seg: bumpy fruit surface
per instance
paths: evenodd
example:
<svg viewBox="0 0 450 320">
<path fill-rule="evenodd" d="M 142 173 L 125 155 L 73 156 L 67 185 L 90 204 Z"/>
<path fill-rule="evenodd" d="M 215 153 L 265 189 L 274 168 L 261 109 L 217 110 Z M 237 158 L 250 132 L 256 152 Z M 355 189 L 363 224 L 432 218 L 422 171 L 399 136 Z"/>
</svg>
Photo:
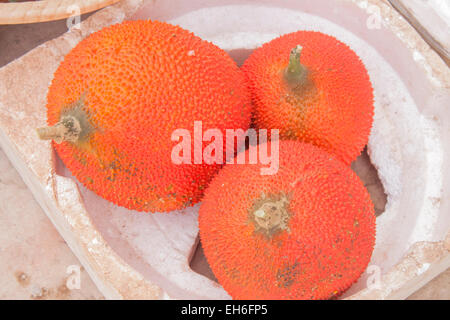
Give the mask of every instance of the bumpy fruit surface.
<svg viewBox="0 0 450 320">
<path fill-rule="evenodd" d="M 54 146 L 65 165 L 79 181 L 102 197 L 124 207 L 141 211 L 169 211 L 182 208 L 198 202 L 207 184 L 220 167 L 220 164 L 174 164 L 171 160 L 172 147 L 178 143 L 170 139 L 175 129 L 188 129 L 193 140 L 194 121 L 202 121 L 203 131 L 214 127 L 223 131 L 227 128 L 248 128 L 250 121 L 250 97 L 245 86 L 244 76 L 233 60 L 220 48 L 179 27 L 156 21 L 131 21 L 105 28 L 87 37 L 68 53 L 55 73 L 47 96 L 48 122 L 51 127 L 37 130 L 41 137 L 55 140 Z M 64 133 L 58 132 L 62 128 L 66 129 Z"/>
<path fill-rule="evenodd" d="M 296 141 L 281 141 L 279 151 L 280 163 L 278 172 L 273 175 L 260 175 L 260 169 L 266 165 L 226 165 L 212 181 L 205 194 L 199 213 L 200 237 L 206 258 L 219 282 L 234 299 L 328 299 L 338 296 L 357 280 L 369 263 L 375 242 L 375 218 L 373 206 L 368 193 L 359 179 L 346 165 L 315 146 Z"/>
<path fill-rule="evenodd" d="M 311 143 L 326 150 L 348 164 L 358 156 L 368 142 L 373 116 L 373 90 L 368 74 L 360 58 L 345 44 L 330 36 L 319 32 L 307 31 L 298 31 L 275 39 L 255 50 L 242 66 L 255 106 L 255 123 L 257 127 L 265 129 L 280 129 L 281 139 L 295 139 Z"/>
</svg>

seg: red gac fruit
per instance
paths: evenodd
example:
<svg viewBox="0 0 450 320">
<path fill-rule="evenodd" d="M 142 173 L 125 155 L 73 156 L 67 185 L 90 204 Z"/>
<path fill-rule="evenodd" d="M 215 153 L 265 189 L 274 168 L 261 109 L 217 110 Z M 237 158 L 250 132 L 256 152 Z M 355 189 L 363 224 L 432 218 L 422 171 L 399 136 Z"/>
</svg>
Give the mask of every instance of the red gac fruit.
<svg viewBox="0 0 450 320">
<path fill-rule="evenodd" d="M 375 221 L 374 208 L 368 193 L 357 175 L 342 162 L 315 146 L 296 141 L 279 141 L 279 171 L 273 175 L 261 175 L 260 169 L 266 166 L 260 164 L 226 165 L 212 181 L 205 193 L 199 212 L 200 239 L 208 262 L 219 282 L 234 299 L 329 299 L 339 295 L 351 286 L 366 268 L 370 260 L 375 241 Z"/>
<path fill-rule="evenodd" d="M 242 66 L 255 107 L 255 124 L 260 129 L 280 129 L 280 138 L 285 139 L 295 139 L 314 144 L 335 155 L 341 160 L 348 164 L 359 155 L 368 141 L 373 119 L 373 89 L 366 69 L 359 57 L 347 45 L 328 35 L 312 31 L 297 31 L 275 39 L 255 50 Z"/>
<path fill-rule="evenodd" d="M 61 159 L 74 176 L 88 188 L 104 198 L 126 208 L 142 211 L 170 211 L 188 206 L 199 201 L 206 186 L 222 164 L 174 164 L 171 158 L 173 146 L 172 135 L 176 129 L 187 129 L 193 137 L 194 121 L 202 121 L 204 131 L 213 128 L 224 130 L 228 128 L 240 128 L 245 130 L 250 126 L 251 103 L 242 72 L 225 51 L 182 28 L 158 21 L 129 21 L 105 28 L 89 36 L 76 45 L 66 56 L 56 71 L 47 95 L 48 127 L 37 130 L 42 139 L 54 139 L 54 146 Z"/>
</svg>

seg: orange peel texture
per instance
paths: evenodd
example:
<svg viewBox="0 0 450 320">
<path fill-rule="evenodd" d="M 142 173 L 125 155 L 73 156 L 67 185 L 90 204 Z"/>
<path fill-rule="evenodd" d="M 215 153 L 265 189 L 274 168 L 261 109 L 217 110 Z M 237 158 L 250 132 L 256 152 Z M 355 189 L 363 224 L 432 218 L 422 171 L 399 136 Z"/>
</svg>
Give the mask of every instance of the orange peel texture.
<svg viewBox="0 0 450 320">
<path fill-rule="evenodd" d="M 280 169 L 275 175 L 260 175 L 260 169 L 266 165 L 226 165 L 212 181 L 204 195 L 199 213 L 200 238 L 208 263 L 219 282 L 233 299 L 329 299 L 339 296 L 358 279 L 369 263 L 375 242 L 375 216 L 372 202 L 367 191 L 358 177 L 346 164 L 313 145 L 297 141 L 280 141 Z"/>
<path fill-rule="evenodd" d="M 280 129 L 280 138 L 285 139 L 301 140 L 320 147 L 335 155 L 349 165 L 359 155 L 368 141 L 373 119 L 373 90 L 368 74 L 360 58 L 347 45 L 328 35 L 312 31 L 297 31 L 275 39 L 255 50 L 242 66 L 255 107 L 254 123 L 257 127 L 263 129 Z M 284 70 L 288 67 L 290 51 L 298 45 L 302 47 L 300 62 L 308 70 L 306 80 L 301 86 L 291 86 L 285 81 Z"/>
<path fill-rule="evenodd" d="M 173 164 L 171 160 L 171 150 L 178 143 L 170 140 L 172 132 L 179 128 L 189 130 L 193 139 L 194 121 L 202 121 L 204 131 L 210 128 L 217 128 L 223 131 L 227 128 L 241 128 L 245 130 L 249 127 L 251 115 L 251 103 L 242 72 L 225 51 L 182 28 L 158 21 L 130 21 L 108 27 L 94 33 L 83 40 L 67 54 L 55 73 L 47 97 L 48 125 L 55 125 L 63 115 L 75 115 L 84 119 L 83 132 L 77 142 L 53 143 L 56 151 L 71 173 L 84 185 L 102 197 L 120 206 L 135 210 L 157 212 L 179 209 L 198 202 L 211 178 L 220 169 L 220 164 Z"/>
</svg>

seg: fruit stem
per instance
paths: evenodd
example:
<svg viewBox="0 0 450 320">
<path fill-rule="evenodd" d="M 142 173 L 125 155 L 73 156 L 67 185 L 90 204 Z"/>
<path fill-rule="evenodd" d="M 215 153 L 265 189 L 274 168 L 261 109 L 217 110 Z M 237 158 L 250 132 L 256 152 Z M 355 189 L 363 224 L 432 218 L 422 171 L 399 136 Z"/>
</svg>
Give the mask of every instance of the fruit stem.
<svg viewBox="0 0 450 320">
<path fill-rule="evenodd" d="M 262 229 L 262 231 L 268 235 L 270 235 L 274 232 L 281 230 L 288 230 L 287 221 L 289 217 L 289 214 L 286 207 L 287 202 L 288 202 L 286 198 L 281 198 L 283 199 L 273 201 L 271 200 L 264 201 L 262 204 L 253 211 L 254 219 L 257 225 L 258 229 Z"/>
<path fill-rule="evenodd" d="M 304 83 L 307 77 L 308 70 L 305 66 L 300 63 L 300 58 L 302 50 L 303 49 L 301 45 L 298 45 L 290 51 L 289 62 L 288 66 L 284 72 L 284 77 L 289 85 L 295 87 Z"/>
<path fill-rule="evenodd" d="M 36 130 L 38 135 L 40 139 L 45 140 L 53 140 L 59 144 L 64 141 L 72 142 L 76 142 L 80 135 L 81 131 L 81 127 L 80 123 L 76 117 L 70 115 L 66 115 L 61 118 L 61 120 L 52 126 L 37 128 Z"/>
</svg>

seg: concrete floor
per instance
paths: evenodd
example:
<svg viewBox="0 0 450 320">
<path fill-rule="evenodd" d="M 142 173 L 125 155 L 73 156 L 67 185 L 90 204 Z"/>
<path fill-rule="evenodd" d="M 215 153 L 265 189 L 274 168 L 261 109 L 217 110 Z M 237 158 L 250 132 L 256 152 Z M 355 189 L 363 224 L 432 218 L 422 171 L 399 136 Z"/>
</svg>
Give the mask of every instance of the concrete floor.
<svg viewBox="0 0 450 320">
<path fill-rule="evenodd" d="M 81 289 L 69 290 L 66 285 L 71 276 L 69 267 L 81 265 L 52 225 L 0 148 L 0 299 L 102 299 L 103 297 L 92 282 L 86 272 L 81 267 Z M 65 20 L 59 21 L 25 25 L 18 25 L 0 26 L 0 67 L 19 57 L 35 47 L 62 34 L 67 31 Z M 408 299 L 450 299 L 450 268 L 414 294 Z M 200 250 L 194 257 L 192 265 L 193 269 L 212 277 L 212 275 L 205 265 L 204 258 Z M 24 230 L 23 226 L 26 222 L 29 226 L 31 220 L 34 227 Z"/>
</svg>

